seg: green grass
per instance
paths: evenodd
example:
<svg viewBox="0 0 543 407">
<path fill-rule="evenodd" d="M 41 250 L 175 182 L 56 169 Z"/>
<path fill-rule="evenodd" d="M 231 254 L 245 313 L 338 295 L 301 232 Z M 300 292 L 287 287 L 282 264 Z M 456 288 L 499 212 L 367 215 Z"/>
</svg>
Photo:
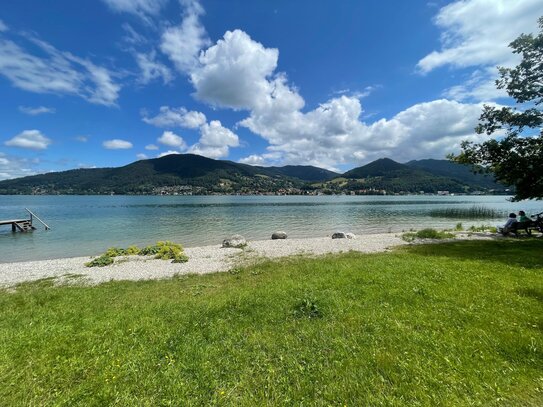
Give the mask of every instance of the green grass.
<svg viewBox="0 0 543 407">
<path fill-rule="evenodd" d="M 390 253 L 367 255 L 351 253 L 314 259 L 293 258 L 236 269 L 231 273 L 180 277 L 168 280 L 140 282 L 113 282 L 94 287 L 55 286 L 49 281 L 22 285 L 14 292 L 0 291 L 0 400 L 2 405 L 158 406 L 162 405 L 225 406 L 300 405 L 312 406 L 413 405 L 490 405 L 537 406 L 543 403 L 543 239 L 502 241 L 475 241 L 413 246 Z"/>
<path fill-rule="evenodd" d="M 435 217 L 449 218 L 458 219 L 471 219 L 494 218 L 503 218 L 507 215 L 504 212 L 490 208 L 482 206 L 473 206 L 468 208 L 449 208 L 437 209 L 430 211 L 430 216 Z"/>
</svg>

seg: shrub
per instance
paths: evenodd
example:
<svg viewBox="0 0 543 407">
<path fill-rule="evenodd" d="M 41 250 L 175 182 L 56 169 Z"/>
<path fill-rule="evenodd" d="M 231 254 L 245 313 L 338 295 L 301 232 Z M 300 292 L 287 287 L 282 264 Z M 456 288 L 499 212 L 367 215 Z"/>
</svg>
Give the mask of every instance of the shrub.
<svg viewBox="0 0 543 407">
<path fill-rule="evenodd" d="M 86 267 L 103 267 L 112 264 L 114 261 L 114 259 L 106 254 L 104 254 L 100 256 L 85 264 Z"/>
<path fill-rule="evenodd" d="M 431 228 L 428 228 L 415 232 L 404 233 L 401 238 L 406 241 L 411 242 L 417 239 L 442 239 L 455 238 L 454 234 L 447 232 L 443 231 L 439 231 Z"/>
<path fill-rule="evenodd" d="M 121 256 L 126 254 L 126 250 L 122 248 L 113 247 L 109 247 L 104 254 L 106 256 L 114 258 L 114 257 Z"/>
<path fill-rule="evenodd" d="M 137 246 L 133 245 L 131 246 L 130 246 L 126 249 L 125 250 L 125 255 L 136 255 L 140 254 L 140 250 Z"/>
<path fill-rule="evenodd" d="M 188 258 L 183 252 L 182 246 L 178 244 L 171 242 L 168 241 L 164 242 L 157 242 L 155 247 L 157 248 L 155 258 L 158 259 L 167 260 L 171 259 L 173 263 L 180 263 L 188 261 Z"/>
</svg>

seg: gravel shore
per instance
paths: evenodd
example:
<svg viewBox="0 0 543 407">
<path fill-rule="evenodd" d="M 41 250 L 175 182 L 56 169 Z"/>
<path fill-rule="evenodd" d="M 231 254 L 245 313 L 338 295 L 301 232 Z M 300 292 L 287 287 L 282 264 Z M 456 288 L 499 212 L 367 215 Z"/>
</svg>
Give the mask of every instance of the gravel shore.
<svg viewBox="0 0 543 407">
<path fill-rule="evenodd" d="M 372 234 L 359 236 L 355 239 L 333 239 L 327 237 L 304 239 L 268 240 L 248 242 L 245 249 L 223 248 L 219 245 L 186 248 L 185 252 L 189 258 L 188 263 L 173 264 L 169 261 L 160 260 L 139 256 L 132 256 L 117 258 L 114 264 L 104 267 L 87 268 L 84 264 L 89 261 L 89 257 L 82 257 L 0 264 L 0 287 L 10 287 L 20 283 L 49 278 L 62 282 L 72 281 L 81 284 L 97 284 L 113 280 L 143 280 L 168 278 L 178 274 L 196 273 L 200 274 L 226 271 L 244 263 L 264 258 L 275 258 L 296 255 L 307 255 L 311 256 L 350 251 L 357 251 L 367 253 L 384 251 L 391 247 L 406 243 L 396 234 Z"/>
</svg>

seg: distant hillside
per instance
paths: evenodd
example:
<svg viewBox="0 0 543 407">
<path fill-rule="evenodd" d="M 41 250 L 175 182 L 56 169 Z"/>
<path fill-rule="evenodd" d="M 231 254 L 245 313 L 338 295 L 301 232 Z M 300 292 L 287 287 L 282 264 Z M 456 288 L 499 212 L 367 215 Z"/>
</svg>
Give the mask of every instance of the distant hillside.
<svg viewBox="0 0 543 407">
<path fill-rule="evenodd" d="M 436 160 L 421 160 L 403 164 L 384 158 L 351 170 L 342 175 L 323 169 L 311 166 L 263 167 L 213 159 L 191 154 L 184 154 L 139 161 L 117 168 L 81 169 L 32 176 L 10 180 L 0 181 L 0 194 L 186 194 L 229 194 L 290 193 L 297 194 L 306 192 L 343 193 L 415 193 L 421 192 L 432 193 L 442 190 L 459 193 L 497 189 L 501 188 L 487 177 L 472 174 L 467 169 L 446 161 Z"/>
<path fill-rule="evenodd" d="M 388 158 L 381 158 L 366 165 L 355 168 L 343 174 L 342 177 L 356 179 L 356 178 L 377 177 L 387 177 L 412 174 L 413 172 L 410 168 L 403 164 L 398 163 Z"/>
<path fill-rule="evenodd" d="M 478 187 L 484 189 L 503 189 L 504 186 L 495 182 L 492 176 L 488 174 L 474 174 L 468 166 L 460 164 L 447 160 L 425 159 L 421 160 L 414 160 L 406 163 L 407 166 L 424 170 L 433 174 L 452 178 L 466 184 L 476 188 Z"/>
<path fill-rule="evenodd" d="M 435 193 L 439 191 L 448 191 L 456 193 L 467 193 L 479 190 L 498 189 L 495 183 L 489 184 L 487 178 L 476 176 L 470 172 L 464 173 L 464 168 L 458 169 L 458 164 L 446 165 L 450 162 L 443 160 L 421 160 L 420 165 L 415 162 L 411 162 L 412 165 L 401 164 L 388 158 L 382 158 L 360 167 L 354 168 L 332 182 L 325 183 L 325 187 L 333 190 L 342 189 L 367 192 L 383 190 L 388 193 L 413 192 Z M 462 178 L 455 175 L 462 174 Z"/>
<path fill-rule="evenodd" d="M 300 166 L 289 165 L 282 167 L 271 167 L 268 169 L 273 170 L 282 175 L 299 179 L 305 181 L 313 182 L 314 181 L 322 181 L 331 179 L 340 175 L 338 173 L 324 169 L 312 166 Z"/>
<path fill-rule="evenodd" d="M 335 174 L 323 169 L 308 166 L 266 167 L 258 167 L 226 161 L 216 160 L 191 154 L 171 155 L 155 159 L 141 160 L 119 168 L 81 169 L 37 175 L 0 182 L 0 194 L 60 193 L 65 194 L 137 194 L 160 193 L 162 188 L 167 188 L 167 192 L 181 192 L 191 189 L 196 193 L 247 193 L 274 192 L 283 189 L 302 187 L 305 181 L 324 180 Z"/>
</svg>

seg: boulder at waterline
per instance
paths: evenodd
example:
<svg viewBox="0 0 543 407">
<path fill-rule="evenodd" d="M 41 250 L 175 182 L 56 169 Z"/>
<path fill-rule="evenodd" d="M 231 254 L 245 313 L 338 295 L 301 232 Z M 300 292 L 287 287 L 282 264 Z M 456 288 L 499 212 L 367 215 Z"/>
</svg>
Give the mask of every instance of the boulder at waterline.
<svg viewBox="0 0 543 407">
<path fill-rule="evenodd" d="M 282 231 L 277 231 L 272 234 L 271 239 L 275 240 L 278 239 L 286 239 L 287 237 L 287 236 L 286 232 Z"/>
<path fill-rule="evenodd" d="M 346 238 L 346 234 L 343 232 L 336 232 L 332 235 L 332 239 L 341 239 Z"/>
<path fill-rule="evenodd" d="M 222 247 L 227 248 L 241 248 L 247 245 L 247 241 L 246 240 L 243 236 L 239 235 L 234 235 L 229 238 L 223 240 Z"/>
</svg>

